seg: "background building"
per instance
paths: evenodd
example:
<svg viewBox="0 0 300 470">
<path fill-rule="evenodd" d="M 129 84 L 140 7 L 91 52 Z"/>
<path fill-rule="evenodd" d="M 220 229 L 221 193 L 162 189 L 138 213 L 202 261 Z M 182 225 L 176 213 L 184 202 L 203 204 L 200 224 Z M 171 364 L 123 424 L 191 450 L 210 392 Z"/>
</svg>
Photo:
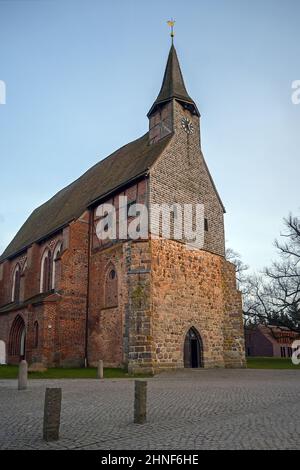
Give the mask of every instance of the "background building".
<svg viewBox="0 0 300 470">
<path fill-rule="evenodd" d="M 280 327 L 260 325 L 250 326 L 245 328 L 245 333 L 246 355 L 249 356 L 276 357 L 291 357 L 293 351 L 292 346 L 292 342 L 299 338 L 298 334 L 284 327 Z"/>
</svg>

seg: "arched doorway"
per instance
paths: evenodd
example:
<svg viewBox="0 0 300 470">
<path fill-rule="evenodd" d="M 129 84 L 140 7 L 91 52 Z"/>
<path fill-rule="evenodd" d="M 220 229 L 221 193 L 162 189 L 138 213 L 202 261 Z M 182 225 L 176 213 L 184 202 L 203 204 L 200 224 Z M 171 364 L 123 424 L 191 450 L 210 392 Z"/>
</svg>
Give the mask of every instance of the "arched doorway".
<svg viewBox="0 0 300 470">
<path fill-rule="evenodd" d="M 17 357 L 20 359 L 25 359 L 26 341 L 26 333 L 25 324 L 23 319 L 19 314 L 14 320 L 10 331 L 8 352 L 9 356 Z"/>
<path fill-rule="evenodd" d="M 184 347 L 184 367 L 189 368 L 199 368 L 203 367 L 203 350 L 202 341 L 200 335 L 196 329 L 193 327 L 188 330 L 185 338 Z"/>
</svg>

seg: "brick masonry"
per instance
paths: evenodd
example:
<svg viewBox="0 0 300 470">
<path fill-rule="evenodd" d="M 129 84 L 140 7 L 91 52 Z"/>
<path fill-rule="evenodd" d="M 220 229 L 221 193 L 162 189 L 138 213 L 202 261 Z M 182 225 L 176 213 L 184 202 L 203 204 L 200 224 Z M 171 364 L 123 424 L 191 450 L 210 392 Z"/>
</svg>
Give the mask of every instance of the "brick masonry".
<svg viewBox="0 0 300 470">
<path fill-rule="evenodd" d="M 152 372 L 184 366 L 184 342 L 186 334 L 192 326 L 197 330 L 203 342 L 203 367 L 241 367 L 245 366 L 241 297 L 236 287 L 234 266 L 225 261 L 223 207 L 207 168 L 201 149 L 199 118 L 174 100 L 159 115 L 172 126 L 173 136 L 167 147 L 149 171 L 149 175 L 114 195 L 108 202 L 113 202 L 117 208 L 117 195 L 127 195 L 129 200 L 146 203 L 203 203 L 208 225 L 202 250 L 188 250 L 183 242 L 151 236 L 148 240 L 117 240 L 113 243 L 99 243 L 95 235 L 96 219 L 94 210 L 87 211 L 79 218 L 46 240 L 34 244 L 20 255 L 3 263 L 0 268 L 0 305 L 7 307 L 0 314 L 0 339 L 4 340 L 8 349 L 12 325 L 18 315 L 24 320 L 26 332 L 26 358 L 29 363 L 42 361 L 45 365 L 82 366 L 86 361 L 95 366 L 101 358 L 106 366 L 123 366 L 134 372 Z M 41 299 L 36 297 L 40 291 L 41 261 L 46 248 L 53 254 L 58 242 L 63 244 L 61 254 L 55 265 L 55 288 Z M 17 263 L 21 266 L 20 301 L 18 305 L 10 305 L 14 270 Z M 182 116 L 192 120 L 195 132 L 187 136 L 181 125 Z M 21 357 L 8 355 L 9 362 L 16 363 Z M 36 345 L 35 328 L 38 321 L 38 341 Z M 159 116 L 153 120 L 159 124 Z"/>
<path fill-rule="evenodd" d="M 19 304 L 10 308 L 0 314 L 0 339 L 5 341 L 9 363 L 18 363 L 21 356 L 10 356 L 9 351 L 10 334 L 14 320 L 19 316 L 24 320 L 26 334 L 26 358 L 29 363 L 42 362 L 46 365 L 84 365 L 86 295 L 87 283 L 88 214 L 86 213 L 54 238 L 49 239 L 40 244 L 34 244 L 22 256 L 26 258 L 26 268 L 22 274 Z M 44 298 L 39 298 L 40 289 L 41 261 L 45 249 L 50 249 L 53 254 L 57 243 L 63 241 L 63 250 L 59 262 L 59 269 L 55 272 L 59 273 L 56 288 Z M 10 261 L 4 261 L 4 276 L 0 282 L 1 304 L 5 305 L 11 301 L 12 277 L 16 264 L 20 261 L 19 257 Z M 35 345 L 34 325 L 36 321 L 38 325 L 38 341 Z"/>
<path fill-rule="evenodd" d="M 200 203 L 204 205 L 204 216 L 207 218 L 209 230 L 205 232 L 204 249 L 224 256 L 225 248 L 224 233 L 223 208 L 211 178 L 201 150 L 200 135 L 200 122 L 199 118 L 183 108 L 178 102 L 174 100 L 172 114 L 174 122 L 174 136 L 168 147 L 155 164 L 151 170 L 150 175 L 150 204 L 161 203 L 173 204 L 175 202 L 181 204 L 195 204 Z M 192 123 L 194 127 L 194 133 L 189 135 L 182 129 L 181 122 L 183 117 L 188 118 Z"/>
</svg>

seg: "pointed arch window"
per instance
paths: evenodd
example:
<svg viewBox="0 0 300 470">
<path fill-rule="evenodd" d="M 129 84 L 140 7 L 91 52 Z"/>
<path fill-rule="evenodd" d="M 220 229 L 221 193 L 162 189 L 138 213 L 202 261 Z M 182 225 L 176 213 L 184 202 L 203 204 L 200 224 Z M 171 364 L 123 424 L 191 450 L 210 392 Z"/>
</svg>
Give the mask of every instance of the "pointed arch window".
<svg viewBox="0 0 300 470">
<path fill-rule="evenodd" d="M 11 300 L 14 302 L 19 302 L 20 298 L 20 289 L 21 273 L 21 269 L 19 263 L 15 266 L 12 283 L 12 295 Z"/>
<path fill-rule="evenodd" d="M 56 247 L 53 254 L 52 269 L 52 277 L 51 288 L 53 289 L 57 288 L 57 287 L 59 281 L 60 273 L 60 259 L 62 251 L 62 242 L 59 242 L 56 246 Z"/>
<path fill-rule="evenodd" d="M 48 292 L 51 288 L 51 267 L 52 269 L 51 262 L 51 253 L 50 249 L 46 249 L 43 255 L 41 263 L 40 285 L 40 292 Z"/>
<path fill-rule="evenodd" d="M 119 306 L 118 305 L 118 278 L 117 273 L 115 268 L 111 263 L 107 271 L 105 281 L 105 308 L 110 308 Z"/>
</svg>

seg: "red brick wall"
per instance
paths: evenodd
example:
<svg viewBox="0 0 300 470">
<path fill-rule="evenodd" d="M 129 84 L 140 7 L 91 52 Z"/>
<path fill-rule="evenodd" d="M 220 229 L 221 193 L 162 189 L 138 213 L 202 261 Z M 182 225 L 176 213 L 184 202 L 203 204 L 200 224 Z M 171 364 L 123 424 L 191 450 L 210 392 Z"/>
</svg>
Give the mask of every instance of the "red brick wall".
<svg viewBox="0 0 300 470">
<path fill-rule="evenodd" d="M 87 303 L 86 294 L 87 290 L 88 260 L 88 247 L 89 215 L 86 211 L 81 218 L 70 224 L 69 231 L 68 248 L 64 250 L 61 256 L 61 278 L 60 287 L 61 299 L 58 306 L 55 319 L 57 331 L 55 345 L 53 349 L 54 353 L 54 363 L 66 366 L 75 366 L 84 365 L 85 355 L 85 327 Z"/>
<path fill-rule="evenodd" d="M 124 280 L 123 244 L 121 243 L 104 250 L 98 251 L 92 254 L 90 262 L 89 317 L 89 363 L 95 366 L 100 359 L 104 360 L 105 365 L 116 366 L 122 365 L 126 360 L 124 356 L 123 340 L 124 332 L 124 298 L 126 296 Z M 117 302 L 107 303 L 106 280 L 111 269 L 115 269 L 117 277 L 114 288 L 117 286 L 118 297 Z"/>
<path fill-rule="evenodd" d="M 1 264 L 3 273 L 0 277 L 0 306 L 10 303 L 12 299 L 12 294 L 13 276 L 16 265 L 19 264 L 21 268 L 20 302 L 26 300 L 40 293 L 41 259 L 46 248 L 50 248 L 52 255 L 58 242 L 62 241 L 62 233 L 58 233 L 57 235 L 46 240 L 40 244 L 35 243 L 22 254 L 10 260 L 6 260 Z"/>
<path fill-rule="evenodd" d="M 23 266 L 27 259 L 27 267 L 24 271 L 21 283 L 21 293 L 20 302 L 26 300 L 28 305 L 23 309 L 15 310 L 5 314 L 0 314 L 0 338 L 8 343 L 10 326 L 20 311 L 26 323 L 26 356 L 29 362 L 43 362 L 49 365 L 83 365 L 85 357 L 85 327 L 86 309 L 88 242 L 89 218 L 87 212 L 81 218 L 71 224 L 68 230 L 64 234 L 64 238 L 62 232 L 40 244 L 35 244 L 27 250 L 27 253 L 3 264 L 3 273 L 1 283 L 1 299 L 2 305 L 9 303 L 11 299 L 12 273 L 17 262 Z M 58 243 L 64 239 L 64 247 L 63 252 L 57 266 L 56 276 L 57 294 L 48 296 L 43 302 L 33 306 L 27 300 L 39 294 L 40 290 L 41 259 L 46 248 L 50 248 L 52 255 Z M 34 348 L 34 324 L 36 320 L 39 325 L 39 343 L 38 348 Z M 13 362 L 17 362 L 19 358 L 8 358 Z"/>
</svg>

